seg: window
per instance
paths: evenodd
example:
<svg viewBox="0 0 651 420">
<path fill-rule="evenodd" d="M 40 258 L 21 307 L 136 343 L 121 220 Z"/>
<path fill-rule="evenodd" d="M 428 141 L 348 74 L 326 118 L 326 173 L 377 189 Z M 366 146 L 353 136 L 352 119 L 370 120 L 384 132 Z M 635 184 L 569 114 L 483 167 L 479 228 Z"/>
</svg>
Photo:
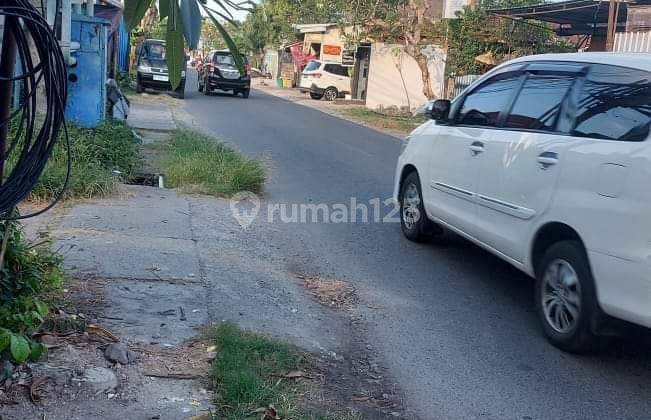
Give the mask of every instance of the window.
<svg viewBox="0 0 651 420">
<path fill-rule="evenodd" d="M 324 67 L 324 71 L 328 72 L 332 74 L 343 76 L 348 76 L 348 72 L 346 68 L 340 65 L 336 64 L 326 64 Z"/>
<path fill-rule="evenodd" d="M 495 76 L 470 93 L 464 100 L 457 118 L 457 123 L 463 125 L 469 125 L 491 127 L 497 126 L 500 114 L 508 105 L 513 94 L 519 86 L 521 73 L 509 72 Z"/>
<path fill-rule="evenodd" d="M 149 59 L 154 60 L 164 60 L 166 57 L 166 48 L 165 44 L 151 43 L 144 44 L 142 56 Z"/>
<path fill-rule="evenodd" d="M 213 62 L 214 64 L 230 66 L 236 66 L 236 64 L 233 55 L 229 53 L 215 53 L 213 57 Z M 244 63 L 247 63 L 247 58 L 243 55 L 242 54 L 242 59 Z"/>
<path fill-rule="evenodd" d="M 643 141 L 648 137 L 651 118 L 651 73 L 645 71 L 608 65 L 593 65 L 584 82 L 583 88 L 579 95 L 577 106 L 576 118 L 572 134 L 576 136 L 602 139 L 628 141 Z"/>
<path fill-rule="evenodd" d="M 321 65 L 322 64 L 318 61 L 314 60 L 312 61 L 310 61 L 305 68 L 304 71 L 314 71 L 319 69 Z"/>
<path fill-rule="evenodd" d="M 508 128 L 547 131 L 554 131 L 561 106 L 566 95 L 573 82 L 574 78 L 569 76 L 557 75 L 529 74 L 505 122 L 504 127 Z"/>
</svg>

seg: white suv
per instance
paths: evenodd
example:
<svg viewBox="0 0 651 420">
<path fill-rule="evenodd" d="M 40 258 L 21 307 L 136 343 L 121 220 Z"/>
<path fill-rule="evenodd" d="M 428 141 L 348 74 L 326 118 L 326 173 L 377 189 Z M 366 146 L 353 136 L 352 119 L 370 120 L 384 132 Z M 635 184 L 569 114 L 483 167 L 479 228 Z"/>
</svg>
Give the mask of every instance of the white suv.
<svg viewBox="0 0 651 420">
<path fill-rule="evenodd" d="M 651 140 L 649 136 L 651 121 L 651 55 L 639 54 L 585 53 L 524 57 L 499 66 L 471 85 L 451 103 L 442 99 L 431 104 L 432 121 L 426 122 L 410 135 L 397 164 L 394 195 L 400 202 L 402 229 L 407 238 L 418 241 L 434 237 L 440 239 L 449 231 L 456 232 L 536 278 L 536 307 L 546 335 L 553 344 L 567 351 L 588 350 L 598 336 L 608 332 L 613 317 L 651 328 Z"/>
<path fill-rule="evenodd" d="M 320 100 L 322 97 L 329 101 L 333 101 L 342 95 L 351 91 L 351 79 L 349 75 L 349 70 L 352 67 L 334 63 L 324 62 L 316 60 L 312 60 L 306 66 L 302 73 L 300 85 L 300 90 L 304 93 L 309 92 L 312 99 Z"/>
</svg>

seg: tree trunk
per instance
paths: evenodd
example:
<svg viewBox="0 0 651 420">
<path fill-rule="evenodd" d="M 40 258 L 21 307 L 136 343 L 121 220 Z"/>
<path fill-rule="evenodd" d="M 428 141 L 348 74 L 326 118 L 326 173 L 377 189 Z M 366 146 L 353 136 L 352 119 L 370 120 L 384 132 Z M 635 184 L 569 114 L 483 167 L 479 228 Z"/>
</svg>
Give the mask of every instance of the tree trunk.
<svg viewBox="0 0 651 420">
<path fill-rule="evenodd" d="M 158 11 L 156 5 L 152 4 L 145 14 L 143 18 L 140 23 L 141 31 L 137 38 L 134 46 L 131 50 L 130 68 L 134 69 L 137 61 L 136 50 L 141 43 L 148 37 L 150 36 L 153 27 L 158 17 Z"/>
<path fill-rule="evenodd" d="M 423 93 L 427 98 L 429 100 L 435 99 L 435 95 L 432 89 L 431 78 L 428 65 L 428 58 L 421 50 L 418 46 L 411 46 L 405 49 L 408 55 L 415 59 L 421 72 L 421 76 L 423 85 Z"/>
</svg>

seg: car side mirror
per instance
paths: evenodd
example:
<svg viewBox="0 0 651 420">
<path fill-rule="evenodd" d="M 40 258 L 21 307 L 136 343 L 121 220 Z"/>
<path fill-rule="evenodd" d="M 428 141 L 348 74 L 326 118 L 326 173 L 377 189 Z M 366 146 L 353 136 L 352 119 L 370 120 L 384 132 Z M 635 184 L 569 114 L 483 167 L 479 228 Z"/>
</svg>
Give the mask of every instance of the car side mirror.
<svg viewBox="0 0 651 420">
<path fill-rule="evenodd" d="M 449 115 L 451 106 L 451 102 L 448 100 L 437 100 L 433 102 L 431 107 L 431 111 L 430 115 L 433 120 L 438 121 L 444 121 L 448 120 Z"/>
</svg>

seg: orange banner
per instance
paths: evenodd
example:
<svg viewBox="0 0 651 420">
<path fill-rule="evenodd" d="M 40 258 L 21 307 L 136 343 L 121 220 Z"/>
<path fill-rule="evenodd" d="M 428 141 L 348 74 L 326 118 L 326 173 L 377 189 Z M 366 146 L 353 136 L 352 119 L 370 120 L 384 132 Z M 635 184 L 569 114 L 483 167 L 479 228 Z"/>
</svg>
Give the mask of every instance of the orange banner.
<svg viewBox="0 0 651 420">
<path fill-rule="evenodd" d="M 342 48 L 339 46 L 328 45 L 324 45 L 323 48 L 323 53 L 327 55 L 339 56 L 341 54 Z"/>
</svg>

